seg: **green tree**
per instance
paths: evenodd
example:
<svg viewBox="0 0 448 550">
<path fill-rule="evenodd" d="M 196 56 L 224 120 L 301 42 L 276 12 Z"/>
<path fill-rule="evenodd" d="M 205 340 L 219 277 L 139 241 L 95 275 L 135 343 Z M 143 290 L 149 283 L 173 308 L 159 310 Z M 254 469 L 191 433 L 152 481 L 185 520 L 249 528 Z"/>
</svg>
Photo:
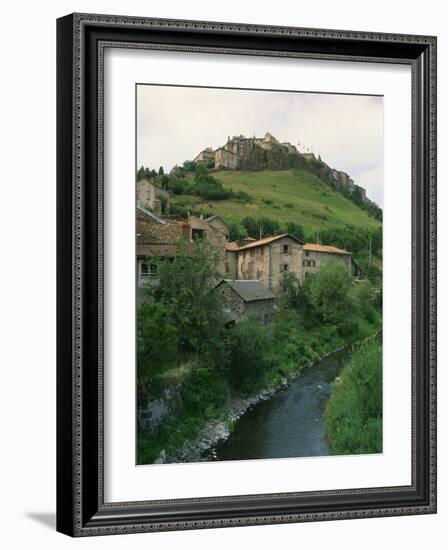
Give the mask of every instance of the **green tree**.
<svg viewBox="0 0 448 550">
<path fill-rule="evenodd" d="M 319 272 L 306 279 L 305 284 L 305 291 L 312 305 L 321 317 L 324 323 L 333 324 L 339 324 L 350 314 L 351 304 L 349 293 L 351 283 L 351 279 L 347 268 L 341 263 L 337 261 L 333 261 L 323 265 Z"/>
<path fill-rule="evenodd" d="M 221 338 L 220 329 L 224 327 L 222 307 L 218 293 L 210 291 L 218 278 L 217 267 L 219 256 L 210 250 L 206 243 L 196 241 L 192 243 L 180 242 L 176 255 L 172 260 L 165 261 L 159 260 L 160 285 L 156 292 L 156 300 L 165 305 L 170 320 L 177 330 L 179 335 L 179 352 L 204 351 L 210 344 L 214 337 Z"/>
<path fill-rule="evenodd" d="M 253 238 L 258 239 L 264 236 L 269 236 L 277 234 L 280 230 L 280 226 L 278 222 L 269 218 L 264 217 L 257 219 L 250 217 L 246 217 L 241 220 L 241 224 L 246 230 L 248 235 Z"/>
<path fill-rule="evenodd" d="M 270 350 L 273 342 L 272 333 L 270 327 L 262 324 L 258 319 L 247 318 L 241 321 L 234 327 L 228 331 L 227 338 L 228 355 L 227 373 L 230 383 L 235 389 L 243 392 L 253 390 L 254 386 L 259 380 L 262 375 L 270 366 Z"/>
<path fill-rule="evenodd" d="M 169 176 L 165 175 L 163 175 L 161 179 L 161 187 L 164 189 L 168 189 L 169 187 Z"/>
<path fill-rule="evenodd" d="M 302 241 L 306 240 L 305 239 L 303 226 L 299 225 L 294 222 L 288 222 L 286 225 L 286 231 L 298 239 Z"/>
<path fill-rule="evenodd" d="M 139 399 L 144 398 L 155 388 L 155 377 L 175 362 L 177 351 L 178 334 L 176 329 L 169 320 L 167 308 L 163 304 L 143 303 L 139 308 L 137 314 L 137 383 Z"/>
<path fill-rule="evenodd" d="M 231 242 L 236 241 L 242 238 L 243 234 L 237 224 L 230 224 L 229 227 L 229 241 Z"/>
<path fill-rule="evenodd" d="M 160 166 L 158 173 L 159 176 L 163 176 L 164 175 L 164 171 L 163 166 Z"/>
<path fill-rule="evenodd" d="M 258 239 L 259 237 L 259 223 L 253 217 L 247 216 L 248 217 L 244 217 L 241 221 L 241 225 L 245 228 L 248 236 Z"/>
</svg>

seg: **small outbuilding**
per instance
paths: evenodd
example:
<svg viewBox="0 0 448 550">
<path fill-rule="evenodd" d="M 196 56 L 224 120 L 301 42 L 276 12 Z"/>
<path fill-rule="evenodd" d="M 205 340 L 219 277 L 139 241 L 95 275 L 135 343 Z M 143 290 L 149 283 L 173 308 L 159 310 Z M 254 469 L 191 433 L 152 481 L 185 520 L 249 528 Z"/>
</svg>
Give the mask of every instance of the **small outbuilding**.
<svg viewBox="0 0 448 550">
<path fill-rule="evenodd" d="M 214 288 L 214 292 L 219 292 L 222 297 L 224 305 L 224 312 L 230 324 L 236 323 L 248 316 L 252 316 L 264 323 L 270 322 L 273 316 L 275 300 L 275 294 L 262 283 L 258 280 L 242 280 L 224 279 Z"/>
</svg>

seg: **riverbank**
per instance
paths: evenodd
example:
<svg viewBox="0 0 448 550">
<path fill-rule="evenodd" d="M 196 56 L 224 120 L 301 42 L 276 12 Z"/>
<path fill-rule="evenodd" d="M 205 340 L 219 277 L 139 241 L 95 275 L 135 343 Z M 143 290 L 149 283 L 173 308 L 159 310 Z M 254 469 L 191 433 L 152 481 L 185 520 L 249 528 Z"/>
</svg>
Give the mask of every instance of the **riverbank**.
<svg viewBox="0 0 448 550">
<path fill-rule="evenodd" d="M 171 350 L 171 326 L 167 320 L 155 323 L 152 316 L 140 319 L 141 367 L 137 440 L 137 464 L 201 461 L 205 450 L 228 437 L 239 418 L 258 403 L 269 399 L 278 389 L 286 386 L 299 375 L 304 368 L 314 365 L 330 354 L 377 332 L 381 325 L 381 313 L 374 307 L 375 299 L 368 282 L 358 286 L 351 283 L 345 270 L 334 272 L 334 267 L 329 266 L 302 286 L 293 284 L 289 291 L 286 284 L 278 309 L 272 322 L 265 324 L 249 316 L 230 328 L 215 321 L 214 330 L 208 322 L 194 338 L 196 348 L 190 356 L 189 368 L 182 368 L 182 356 L 177 357 L 177 364 L 162 352 L 161 341 Z M 159 371 L 149 370 L 156 354 L 167 363 L 159 367 Z M 187 328 L 181 333 L 176 329 L 176 339 L 180 343 Z M 171 386 L 176 383 L 175 392 Z"/>
<path fill-rule="evenodd" d="M 168 455 L 165 451 L 156 459 L 155 463 L 169 463 L 190 462 L 209 461 L 217 456 L 204 456 L 207 450 L 211 449 L 218 444 L 226 440 L 231 434 L 238 420 L 252 408 L 262 402 L 272 399 L 276 393 L 290 385 L 293 381 L 300 377 L 305 369 L 311 368 L 326 358 L 343 350 L 349 346 L 344 345 L 324 354 L 313 362 L 299 366 L 297 371 L 290 373 L 280 380 L 276 380 L 271 387 L 267 388 L 247 397 L 236 398 L 230 401 L 223 412 L 223 419 L 216 419 L 208 421 L 195 439 L 187 442 L 177 451 Z"/>
</svg>

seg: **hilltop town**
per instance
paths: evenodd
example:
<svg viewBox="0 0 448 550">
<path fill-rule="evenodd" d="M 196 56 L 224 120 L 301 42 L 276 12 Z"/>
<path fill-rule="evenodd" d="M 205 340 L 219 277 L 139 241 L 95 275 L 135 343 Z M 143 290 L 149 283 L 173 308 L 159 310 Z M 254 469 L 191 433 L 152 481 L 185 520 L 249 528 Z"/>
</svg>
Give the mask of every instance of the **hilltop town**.
<svg viewBox="0 0 448 550">
<path fill-rule="evenodd" d="M 263 137 L 247 137 L 243 135 L 228 137 L 227 142 L 223 145 L 215 149 L 207 147 L 194 158 L 194 162 L 205 164 L 208 168 L 238 170 L 286 170 L 292 168 L 301 168 L 313 162 L 319 170 L 319 176 L 322 180 L 332 184 L 338 189 L 344 189 L 350 193 L 358 196 L 363 203 L 375 205 L 367 196 L 364 188 L 355 184 L 352 178 L 345 172 L 332 168 L 322 161 L 321 157 L 316 158 L 313 152 L 300 152 L 296 146 L 288 142 L 281 142 L 268 132 Z"/>
</svg>

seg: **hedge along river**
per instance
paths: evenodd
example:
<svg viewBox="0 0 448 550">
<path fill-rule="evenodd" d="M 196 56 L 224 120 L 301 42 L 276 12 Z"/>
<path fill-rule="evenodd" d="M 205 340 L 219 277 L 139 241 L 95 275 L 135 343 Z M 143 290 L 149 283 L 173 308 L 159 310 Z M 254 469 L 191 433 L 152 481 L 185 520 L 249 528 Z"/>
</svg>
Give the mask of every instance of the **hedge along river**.
<svg viewBox="0 0 448 550">
<path fill-rule="evenodd" d="M 278 391 L 268 400 L 257 403 L 237 420 L 229 437 L 204 452 L 203 460 L 233 460 L 324 456 L 329 454 L 325 436 L 324 415 L 325 406 L 331 392 L 331 385 L 351 355 L 348 347 L 324 358 L 309 368 L 304 369 L 300 376 L 283 389 Z"/>
</svg>

